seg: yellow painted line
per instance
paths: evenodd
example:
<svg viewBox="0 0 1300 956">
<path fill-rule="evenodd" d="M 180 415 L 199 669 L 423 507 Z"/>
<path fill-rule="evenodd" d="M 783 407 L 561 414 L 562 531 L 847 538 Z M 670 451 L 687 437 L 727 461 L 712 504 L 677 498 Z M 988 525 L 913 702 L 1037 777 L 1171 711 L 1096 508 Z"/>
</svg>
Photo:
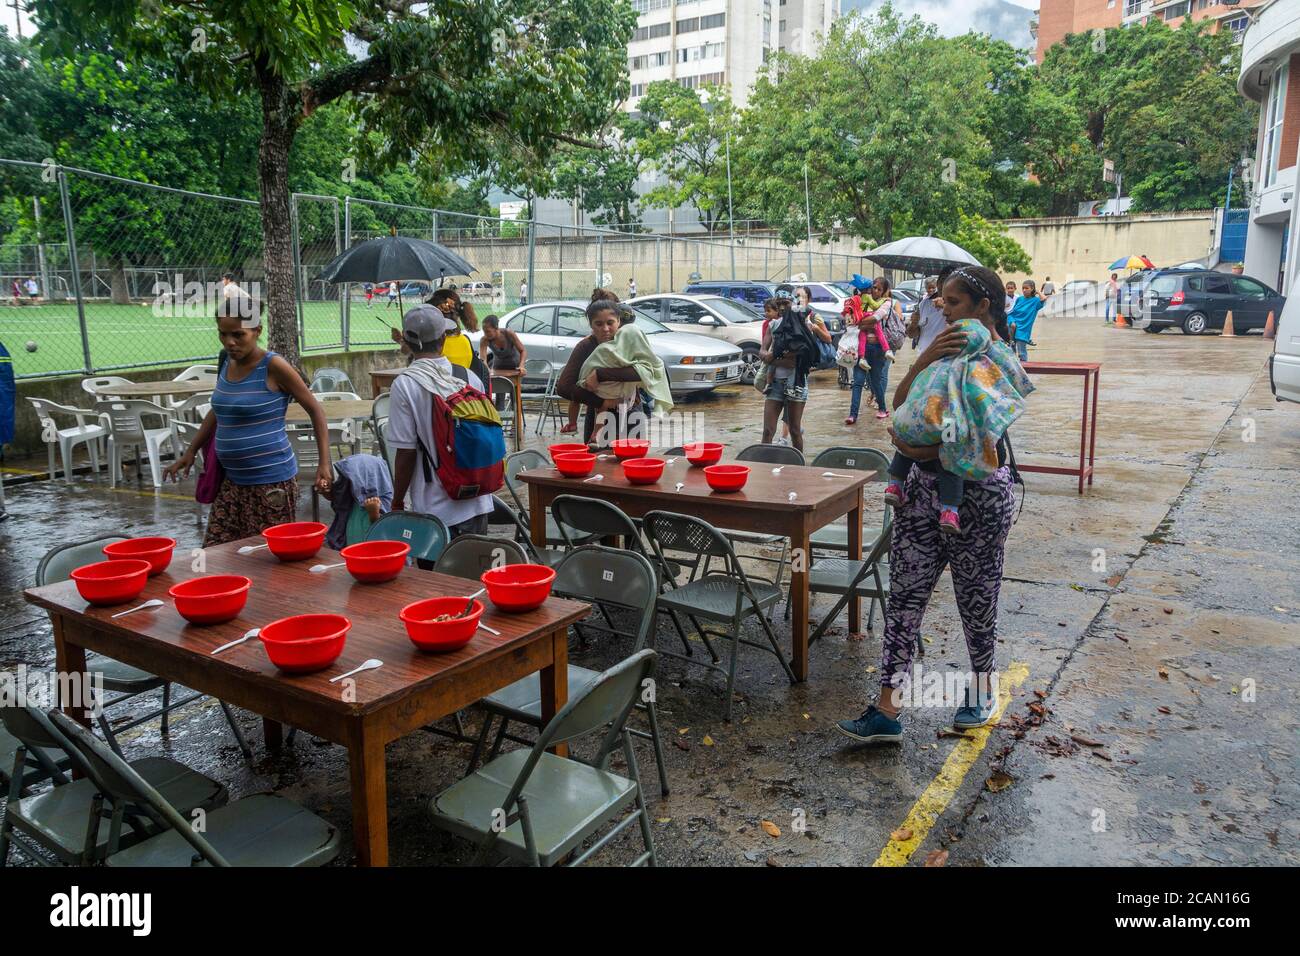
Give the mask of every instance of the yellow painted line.
<svg viewBox="0 0 1300 956">
<path fill-rule="evenodd" d="M 968 731 L 969 739 L 959 739 L 937 775 L 913 805 L 898 830 L 911 830 L 911 836 L 906 840 L 891 839 L 874 862 L 874 866 L 905 866 L 944 811 L 987 744 L 988 739 L 1015 691 L 1028 676 L 1028 668 L 1024 663 L 1013 662 L 1006 672 L 999 675 L 999 698 L 993 720 L 983 727 Z"/>
</svg>

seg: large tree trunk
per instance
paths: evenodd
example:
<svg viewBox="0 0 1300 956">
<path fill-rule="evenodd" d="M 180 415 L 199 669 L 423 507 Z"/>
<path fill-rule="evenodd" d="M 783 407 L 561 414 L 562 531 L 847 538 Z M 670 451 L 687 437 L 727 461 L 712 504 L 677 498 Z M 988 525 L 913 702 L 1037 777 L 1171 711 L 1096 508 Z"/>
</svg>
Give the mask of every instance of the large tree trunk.
<svg viewBox="0 0 1300 956">
<path fill-rule="evenodd" d="M 259 142 L 258 171 L 263 238 L 264 288 L 261 293 L 267 304 L 269 319 L 268 347 L 282 355 L 290 364 L 301 371 L 300 364 L 295 285 L 294 280 L 290 195 L 287 172 L 288 157 L 297 122 L 289 91 L 282 78 L 263 65 L 257 69 L 262 98 L 263 128 Z"/>
<path fill-rule="evenodd" d="M 131 298 L 126 273 L 126 262 L 123 256 L 113 256 L 110 260 L 110 278 L 111 300 L 114 305 L 131 305 Z"/>
</svg>

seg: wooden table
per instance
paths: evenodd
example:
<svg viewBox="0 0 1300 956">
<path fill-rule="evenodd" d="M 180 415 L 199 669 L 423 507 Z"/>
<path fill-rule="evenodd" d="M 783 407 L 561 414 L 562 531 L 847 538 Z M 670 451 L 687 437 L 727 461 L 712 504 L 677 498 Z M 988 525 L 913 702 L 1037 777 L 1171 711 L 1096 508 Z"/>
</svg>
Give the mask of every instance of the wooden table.
<svg viewBox="0 0 1300 956">
<path fill-rule="evenodd" d="M 373 397 L 378 397 L 382 391 L 391 389 L 392 383 L 395 378 L 404 369 L 398 368 L 390 369 L 371 369 L 370 374 Z"/>
<path fill-rule="evenodd" d="M 1085 480 L 1090 487 L 1093 481 L 1095 453 L 1097 406 L 1100 363 L 1024 362 L 1022 366 L 1031 377 L 1039 375 L 1062 375 L 1083 377 L 1083 390 L 1081 416 L 1081 434 L 1079 450 L 1079 462 L 1077 467 L 1067 467 L 1018 464 L 1018 471 L 1069 475 L 1078 477 L 1078 493 L 1083 494 Z"/>
<path fill-rule="evenodd" d="M 319 401 L 328 421 L 357 420 L 368 420 L 371 416 L 374 404 L 373 400 L 351 400 L 340 399 Z M 305 408 L 295 402 L 291 402 L 286 411 L 285 418 L 286 422 L 299 423 L 310 423 L 310 418 Z"/>
<path fill-rule="evenodd" d="M 383 866 L 388 862 L 385 744 L 468 706 L 530 673 L 540 671 L 543 721 L 549 720 L 567 701 L 567 627 L 590 613 L 587 604 L 552 598 L 536 611 L 512 616 L 489 608 L 482 620 L 502 633 L 498 638 L 480 629 L 467 647 L 442 655 L 417 651 L 396 614 L 406 604 L 432 596 L 472 594 L 478 582 L 408 568 L 393 582 L 375 585 L 355 584 L 344 568 L 311 575 L 309 566 L 342 559 L 326 548 L 313 560 L 283 564 L 264 550 L 240 557 L 237 547 L 261 541 L 250 539 L 205 549 L 206 574 L 242 573 L 255 581 L 245 609 L 233 622 L 203 627 L 188 625 L 176 612 L 165 592 L 178 581 L 194 577 L 188 555 L 178 553 L 167 571 L 150 579 L 141 598 L 121 607 L 95 608 L 84 603 L 70 581 L 24 591 L 27 601 L 47 609 L 52 619 L 59 673 L 84 673 L 86 650 L 97 651 L 263 716 L 267 748 L 277 752 L 284 723 L 347 747 L 349 756 L 357 864 Z M 324 671 L 307 675 L 284 675 L 270 663 L 260 642 L 255 639 L 213 657 L 210 650 L 278 618 L 307 611 L 346 614 L 354 623 L 341 658 Z M 385 661 L 384 666 L 335 685 L 327 681 L 372 657 Z M 166 605 L 113 620 L 111 614 L 156 596 Z M 64 711 L 88 725 L 86 713 L 64 700 Z"/>
<path fill-rule="evenodd" d="M 785 466 L 774 476 L 771 464 L 747 463 L 751 470 L 746 487 L 740 492 L 714 492 L 706 483 L 702 468 L 691 467 L 683 456 L 666 467 L 659 483 L 635 486 L 624 479 L 620 463 L 612 459 L 598 460 L 593 473 L 605 476 L 600 482 L 566 478 L 550 465 L 520 472 L 519 478 L 529 486 L 529 505 L 532 541 L 541 548 L 546 540 L 546 510 L 557 495 L 570 494 L 610 501 L 634 519 L 658 509 L 702 518 L 717 528 L 780 535 L 792 541 L 792 668 L 799 681 L 808 678 L 809 597 L 807 570 L 811 564 L 811 534 L 842 516 L 848 515 L 848 558 L 860 561 L 862 555 L 862 489 L 871 475 L 851 471 L 848 477 L 823 478 L 824 467 Z M 857 632 L 860 621 L 860 599 L 854 595 L 848 605 L 848 631 Z M 680 493 L 673 489 L 679 481 L 685 485 Z M 792 503 L 788 497 L 792 490 L 798 495 Z"/>
<path fill-rule="evenodd" d="M 167 396 L 189 396 L 215 391 L 216 381 L 187 381 L 181 382 L 161 381 L 157 382 L 128 383 L 96 388 L 96 395 L 103 399 L 114 398 L 155 398 Z"/>
</svg>

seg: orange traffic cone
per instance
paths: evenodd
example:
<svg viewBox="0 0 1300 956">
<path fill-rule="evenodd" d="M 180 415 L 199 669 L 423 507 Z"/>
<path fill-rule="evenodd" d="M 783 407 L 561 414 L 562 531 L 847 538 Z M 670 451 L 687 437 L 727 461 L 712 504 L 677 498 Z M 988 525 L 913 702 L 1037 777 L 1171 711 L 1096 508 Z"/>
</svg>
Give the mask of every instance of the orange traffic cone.
<svg viewBox="0 0 1300 956">
<path fill-rule="evenodd" d="M 1274 339 L 1276 335 L 1275 318 L 1274 312 L 1270 311 L 1267 318 L 1263 333 L 1263 339 Z"/>
<path fill-rule="evenodd" d="M 1128 328 L 1129 324 L 1121 312 L 1117 311 L 1115 325 L 1116 328 Z"/>
<path fill-rule="evenodd" d="M 1232 311 L 1228 310 L 1225 317 L 1222 333 L 1223 337 L 1235 337 L 1235 332 L 1233 326 L 1233 318 Z"/>
</svg>

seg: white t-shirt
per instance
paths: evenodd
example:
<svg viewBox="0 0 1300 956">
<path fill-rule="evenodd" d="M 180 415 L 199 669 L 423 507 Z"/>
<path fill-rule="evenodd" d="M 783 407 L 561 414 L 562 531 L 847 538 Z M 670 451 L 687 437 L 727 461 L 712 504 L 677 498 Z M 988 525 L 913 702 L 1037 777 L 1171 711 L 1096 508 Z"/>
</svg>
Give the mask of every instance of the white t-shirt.
<svg viewBox="0 0 1300 956">
<path fill-rule="evenodd" d="M 470 499 L 455 501 L 450 499 L 435 474 L 431 482 L 426 482 L 416 439 L 417 434 L 428 450 L 433 445 L 432 399 L 429 393 L 409 377 L 398 375 L 392 383 L 386 443 L 396 449 L 416 450 L 417 460 L 408 493 L 411 511 L 435 515 L 451 527 L 493 510 L 492 496 L 486 494 Z M 483 383 L 474 373 L 466 371 L 468 385 L 483 391 Z M 451 375 L 451 362 L 443 356 L 433 360 L 442 364 Z"/>
<path fill-rule="evenodd" d="M 921 301 L 918 307 L 918 320 L 919 334 L 916 349 L 923 352 L 947 324 L 943 311 L 935 302 L 927 297 Z"/>
</svg>

